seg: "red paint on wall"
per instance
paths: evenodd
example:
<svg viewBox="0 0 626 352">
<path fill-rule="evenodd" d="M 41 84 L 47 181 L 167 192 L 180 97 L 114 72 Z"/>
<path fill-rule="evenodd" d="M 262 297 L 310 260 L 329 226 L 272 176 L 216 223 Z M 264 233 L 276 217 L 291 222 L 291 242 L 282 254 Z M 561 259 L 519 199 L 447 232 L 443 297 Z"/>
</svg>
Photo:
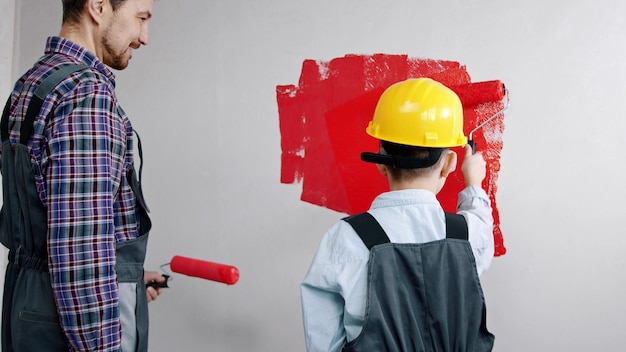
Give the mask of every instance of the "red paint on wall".
<svg viewBox="0 0 626 352">
<path fill-rule="evenodd" d="M 430 77 L 450 87 L 471 83 L 471 79 L 465 67 L 458 62 L 417 58 L 410 58 L 406 55 L 377 55 L 349 55 L 326 62 L 305 59 L 298 85 L 282 85 L 276 87 L 280 124 L 282 157 L 281 164 L 281 182 L 286 184 L 302 182 L 301 200 L 347 214 L 353 214 L 367 210 L 375 197 L 389 188 L 385 179 L 379 174 L 375 166 L 360 160 L 361 151 L 378 151 L 378 141 L 366 134 L 365 129 L 373 114 L 378 98 L 387 87 L 396 82 L 409 78 Z M 487 175 L 483 185 L 492 201 L 494 220 L 495 256 L 503 255 L 506 251 L 504 247 L 496 201 L 497 179 L 500 166 L 499 157 L 502 147 L 503 115 L 500 115 L 472 135 L 487 162 Z M 461 148 L 457 148 L 459 163 L 456 172 L 450 176 L 443 190 L 437 195 L 445 211 L 455 212 L 458 193 L 464 188 L 464 182 L 460 167 L 464 153 Z M 503 107 L 501 102 L 489 102 L 471 106 L 464 106 L 464 127 L 466 134 Z"/>
</svg>

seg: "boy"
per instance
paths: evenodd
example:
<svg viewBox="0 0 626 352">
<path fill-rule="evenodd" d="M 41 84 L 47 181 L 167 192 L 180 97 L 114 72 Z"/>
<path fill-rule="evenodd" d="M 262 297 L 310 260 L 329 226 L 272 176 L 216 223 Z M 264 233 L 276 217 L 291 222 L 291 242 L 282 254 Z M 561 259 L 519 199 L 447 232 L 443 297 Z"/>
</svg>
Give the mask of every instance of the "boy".
<svg viewBox="0 0 626 352">
<path fill-rule="evenodd" d="M 375 163 L 378 169 L 389 181 L 390 191 L 377 196 L 368 212 L 347 218 L 334 225 L 324 236 L 301 288 L 306 345 L 308 351 L 491 351 L 494 338 L 486 329 L 484 301 L 478 275 L 488 268 L 493 257 L 493 219 L 489 198 L 480 185 L 485 176 L 486 163 L 480 153 L 473 154 L 463 133 L 463 110 L 458 96 L 439 82 L 426 78 L 398 82 L 387 89 L 379 99 L 373 118 L 366 131 L 370 135 L 380 140 L 380 153 L 362 153 L 362 160 Z M 462 169 L 467 187 L 459 194 L 458 215 L 445 213 L 435 196 L 444 186 L 446 177 L 456 169 L 457 155 L 448 148 L 465 145 L 466 150 Z"/>
</svg>

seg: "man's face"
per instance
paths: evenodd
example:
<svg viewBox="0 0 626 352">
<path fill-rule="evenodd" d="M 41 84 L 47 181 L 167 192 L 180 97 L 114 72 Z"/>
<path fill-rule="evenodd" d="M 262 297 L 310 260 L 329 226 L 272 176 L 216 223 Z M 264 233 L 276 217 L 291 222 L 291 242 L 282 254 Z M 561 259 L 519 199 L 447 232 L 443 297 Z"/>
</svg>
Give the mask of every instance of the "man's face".
<svg viewBox="0 0 626 352">
<path fill-rule="evenodd" d="M 148 22 L 152 15 L 153 0 L 127 0 L 115 11 L 111 13 L 110 18 L 102 33 L 102 60 L 105 64 L 114 69 L 121 70 L 126 68 L 132 56 L 132 51 L 139 48 L 142 45 L 147 45 L 149 35 Z"/>
</svg>

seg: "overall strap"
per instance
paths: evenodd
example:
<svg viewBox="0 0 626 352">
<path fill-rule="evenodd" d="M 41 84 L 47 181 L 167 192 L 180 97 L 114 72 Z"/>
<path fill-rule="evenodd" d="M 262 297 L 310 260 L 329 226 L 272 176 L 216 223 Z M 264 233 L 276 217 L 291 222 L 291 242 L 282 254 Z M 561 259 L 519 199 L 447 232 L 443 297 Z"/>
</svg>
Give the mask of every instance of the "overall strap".
<svg viewBox="0 0 626 352">
<path fill-rule="evenodd" d="M 446 224 L 446 238 L 452 238 L 464 240 L 468 240 L 468 228 L 466 220 L 464 216 L 459 214 L 455 214 L 446 212 L 445 214 Z"/>
<path fill-rule="evenodd" d="M 342 219 L 350 224 L 362 240 L 368 249 L 370 249 L 376 245 L 390 242 L 388 237 L 376 219 L 368 212 L 365 212 Z"/>
<path fill-rule="evenodd" d="M 142 178 L 143 164 L 144 159 L 143 158 L 143 154 L 141 140 L 139 135 L 137 131 L 133 129 L 133 131 L 137 138 L 138 155 L 140 160 L 140 165 L 139 167 L 138 180 L 141 185 Z"/>
<path fill-rule="evenodd" d="M 361 213 L 341 219 L 350 224 L 370 251 L 373 246 L 390 242 L 388 237 L 376 219 L 368 212 Z M 446 226 L 446 238 L 451 238 L 467 240 L 468 238 L 468 232 L 467 223 L 465 219 L 462 215 L 445 212 Z"/>
<path fill-rule="evenodd" d="M 44 79 L 36 89 L 28 106 L 25 118 L 21 125 L 20 134 L 20 139 L 19 143 L 25 145 L 33 133 L 34 127 L 33 125 L 46 98 L 59 83 L 65 79 L 71 74 L 78 71 L 89 67 L 84 65 L 68 64 L 63 66 Z M 7 140 L 9 136 L 8 122 L 10 106 L 10 96 L 5 106 L 0 124 L 1 134 L 2 141 Z"/>
</svg>

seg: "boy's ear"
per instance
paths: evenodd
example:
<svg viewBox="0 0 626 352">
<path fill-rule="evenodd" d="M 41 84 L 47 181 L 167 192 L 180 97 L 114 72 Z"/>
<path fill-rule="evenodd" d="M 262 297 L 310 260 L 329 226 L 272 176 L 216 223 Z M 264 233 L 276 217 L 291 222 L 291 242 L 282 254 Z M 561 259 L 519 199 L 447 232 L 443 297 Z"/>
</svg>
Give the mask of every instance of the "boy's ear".
<svg viewBox="0 0 626 352">
<path fill-rule="evenodd" d="M 386 166 L 382 164 L 376 164 L 377 167 L 380 173 L 385 177 L 387 177 L 388 173 L 388 170 Z"/>
<path fill-rule="evenodd" d="M 457 160 L 457 156 L 456 152 L 449 150 L 448 150 L 444 156 L 443 166 L 441 170 L 441 176 L 445 178 L 446 177 L 451 173 L 455 171 L 456 170 Z"/>
</svg>

